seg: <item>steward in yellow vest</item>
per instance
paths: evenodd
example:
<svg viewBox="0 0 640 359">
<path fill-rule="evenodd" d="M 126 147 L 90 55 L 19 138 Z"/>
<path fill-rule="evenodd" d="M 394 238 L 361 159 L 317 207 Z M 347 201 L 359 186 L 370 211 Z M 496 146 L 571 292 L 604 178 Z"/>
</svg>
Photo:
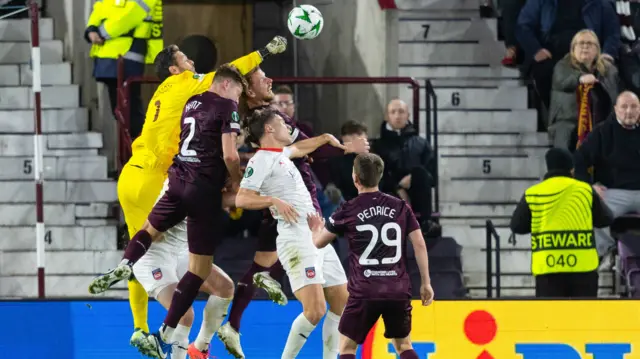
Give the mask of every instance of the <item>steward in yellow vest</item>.
<svg viewBox="0 0 640 359">
<path fill-rule="evenodd" d="M 112 112 L 115 108 L 116 103 L 117 75 L 117 60 L 120 55 L 125 58 L 125 77 L 139 76 L 144 74 L 145 64 L 153 64 L 156 55 L 164 48 L 162 36 L 163 28 L 162 0 L 96 0 L 85 31 L 85 39 L 92 44 L 90 55 L 94 60 L 94 67 L 93 76 L 99 81 L 105 83 L 109 94 Z M 131 121 L 130 134 L 134 139 L 139 135 L 144 121 L 144 109 L 141 102 L 139 85 L 131 88 Z"/>
<path fill-rule="evenodd" d="M 597 297 L 598 287 L 598 270 L 599 260 L 594 237 L 593 227 L 606 228 L 613 222 L 613 214 L 589 184 L 574 179 L 572 175 L 573 167 L 573 157 L 566 149 L 554 148 L 547 151 L 545 158 L 548 172 L 541 183 L 532 186 L 525 191 L 512 216 L 510 227 L 513 232 L 519 234 L 531 234 L 531 268 L 536 280 L 536 297 Z"/>
</svg>

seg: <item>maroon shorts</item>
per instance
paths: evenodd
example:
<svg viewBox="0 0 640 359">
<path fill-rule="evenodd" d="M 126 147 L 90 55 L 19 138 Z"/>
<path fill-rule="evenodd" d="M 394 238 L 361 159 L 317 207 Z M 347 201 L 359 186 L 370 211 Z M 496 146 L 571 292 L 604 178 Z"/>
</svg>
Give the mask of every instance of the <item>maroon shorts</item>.
<svg viewBox="0 0 640 359">
<path fill-rule="evenodd" d="M 223 239 L 225 218 L 222 206 L 222 199 L 221 188 L 203 185 L 195 185 L 174 176 L 170 172 L 168 189 L 152 210 L 148 218 L 151 225 L 160 232 L 165 232 L 187 218 L 187 238 L 190 253 L 201 255 L 213 255 L 217 246 Z"/>
<path fill-rule="evenodd" d="M 339 332 L 359 344 L 363 343 L 372 328 L 381 316 L 385 326 L 385 331 L 384 336 L 389 339 L 398 339 L 407 337 L 410 333 L 411 329 L 412 313 L 411 300 L 366 300 L 349 298 L 341 318 L 339 325 Z"/>
</svg>

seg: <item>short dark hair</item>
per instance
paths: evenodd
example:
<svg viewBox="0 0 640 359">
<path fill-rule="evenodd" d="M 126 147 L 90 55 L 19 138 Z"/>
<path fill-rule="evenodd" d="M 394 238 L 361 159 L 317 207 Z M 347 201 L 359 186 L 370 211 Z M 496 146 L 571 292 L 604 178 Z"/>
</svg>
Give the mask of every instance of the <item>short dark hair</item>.
<svg viewBox="0 0 640 359">
<path fill-rule="evenodd" d="M 177 45 L 173 44 L 166 47 L 155 56 L 154 63 L 156 75 L 162 82 L 172 75 L 169 69 L 172 66 L 176 65 L 175 60 L 175 54 L 180 51 Z"/>
<path fill-rule="evenodd" d="M 372 153 L 365 153 L 357 155 L 354 161 L 354 171 L 359 183 L 364 187 L 371 188 L 378 186 L 384 171 L 384 163 L 380 156 Z"/>
<path fill-rule="evenodd" d="M 353 120 L 352 120 L 345 123 L 341 126 L 341 136 L 354 135 L 358 135 L 367 134 L 368 130 L 367 126 L 360 122 Z"/>
<path fill-rule="evenodd" d="M 293 95 L 293 92 L 290 86 L 286 85 L 280 85 L 272 92 L 276 95 L 280 94 L 289 95 Z"/>
<path fill-rule="evenodd" d="M 270 107 L 266 107 L 266 108 L 253 111 L 253 113 L 245 119 L 243 126 L 246 135 L 245 139 L 245 143 L 249 145 L 254 144 L 259 144 L 260 140 L 263 136 L 265 131 L 265 125 L 275 118 L 279 113 L 278 111 Z"/>
<path fill-rule="evenodd" d="M 247 87 L 247 82 L 238 69 L 238 68 L 231 64 L 227 63 L 222 65 L 216 70 L 214 75 L 213 82 L 219 82 L 225 79 L 231 80 L 238 83 L 242 85 L 244 91 Z"/>
</svg>

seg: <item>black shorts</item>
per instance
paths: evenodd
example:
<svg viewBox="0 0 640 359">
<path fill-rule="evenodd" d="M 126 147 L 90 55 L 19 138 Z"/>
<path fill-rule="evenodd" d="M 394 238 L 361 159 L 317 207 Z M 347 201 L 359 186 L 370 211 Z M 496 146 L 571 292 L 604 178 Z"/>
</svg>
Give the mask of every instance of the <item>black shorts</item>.
<svg viewBox="0 0 640 359">
<path fill-rule="evenodd" d="M 411 300 L 366 300 L 349 298 L 341 318 L 339 325 L 339 332 L 359 344 L 363 344 L 371 329 L 381 316 L 385 326 L 385 330 L 384 337 L 390 339 L 399 339 L 407 337 L 411 333 L 412 313 L 412 309 Z"/>
</svg>

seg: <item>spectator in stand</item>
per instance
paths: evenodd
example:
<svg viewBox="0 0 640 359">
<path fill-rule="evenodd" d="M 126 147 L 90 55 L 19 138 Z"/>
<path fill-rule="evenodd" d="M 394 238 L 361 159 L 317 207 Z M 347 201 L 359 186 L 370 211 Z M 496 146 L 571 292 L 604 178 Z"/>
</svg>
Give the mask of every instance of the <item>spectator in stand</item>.
<svg viewBox="0 0 640 359">
<path fill-rule="evenodd" d="M 502 61 L 502 65 L 508 67 L 515 67 L 518 63 L 522 54 L 521 53 L 521 47 L 517 45 L 516 32 L 516 28 L 519 14 L 526 1 L 524 0 L 504 0 L 501 5 L 502 9 L 501 16 L 502 14 L 502 32 L 504 39 L 506 50 L 505 55 Z"/>
<path fill-rule="evenodd" d="M 519 44 L 524 50 L 526 57 L 533 60 L 531 70 L 537 91 L 545 107 L 549 109 L 552 73 L 555 64 L 565 56 L 571 48 L 571 42 L 575 34 L 586 28 L 594 31 L 602 45 L 603 52 L 602 56 L 612 62 L 617 55 L 621 42 L 619 21 L 612 2 L 608 0 L 528 0 L 519 15 L 516 36 Z"/>
<path fill-rule="evenodd" d="M 294 98 L 292 89 L 287 85 L 280 85 L 273 90 L 274 97 L 271 103 L 281 112 L 289 116 L 292 120 L 296 121 L 297 127 L 301 129 L 308 137 L 313 137 L 313 129 L 309 123 L 297 121 L 295 116 L 296 112 L 296 104 Z"/>
<path fill-rule="evenodd" d="M 640 109 L 640 101 L 634 93 L 625 91 L 618 96 L 615 107 L 615 113 L 608 119 L 600 125 L 596 126 L 574 153 L 575 169 L 575 178 L 590 183 L 596 182 L 592 186 L 604 200 L 616 218 L 630 212 L 640 212 L 640 129 L 639 125 Z M 596 230 L 596 240 L 599 255 L 604 257 L 600 269 L 609 269 L 613 263 L 612 250 L 616 245 L 607 229 Z M 593 167 L 594 177 L 593 181 L 589 169 Z"/>
<path fill-rule="evenodd" d="M 409 202 L 423 225 L 431 218 L 431 192 L 435 169 L 435 160 L 430 146 L 426 139 L 420 137 L 414 126 L 409 120 L 409 112 L 407 104 L 399 99 L 392 99 L 386 107 L 385 121 L 381 124 L 380 133 L 380 138 L 373 143 L 372 151 L 380 156 L 385 164 L 384 176 L 380 185 L 381 191 L 401 198 Z"/>
<path fill-rule="evenodd" d="M 610 116 L 614 102 L 618 94 L 618 73 L 616 67 L 610 62 L 603 58 L 597 36 L 590 30 L 582 30 L 575 35 L 572 41 L 570 53 L 557 63 L 554 69 L 552 83 L 551 101 L 549 115 L 549 138 L 553 147 L 566 148 L 573 152 L 578 138 L 576 131 L 579 121 L 595 124 L 603 121 Z"/>
<path fill-rule="evenodd" d="M 348 154 L 343 156 L 330 159 L 330 165 L 331 171 L 330 175 L 331 181 L 326 187 L 326 191 L 332 188 L 339 190 L 342 198 L 346 201 L 353 199 L 359 194 L 353 182 L 352 174 L 354 161 L 357 154 Z M 353 141 L 357 137 L 369 138 L 367 134 L 368 130 L 366 126 L 360 122 L 356 121 L 349 121 L 341 126 L 341 141 L 344 143 Z"/>
</svg>

